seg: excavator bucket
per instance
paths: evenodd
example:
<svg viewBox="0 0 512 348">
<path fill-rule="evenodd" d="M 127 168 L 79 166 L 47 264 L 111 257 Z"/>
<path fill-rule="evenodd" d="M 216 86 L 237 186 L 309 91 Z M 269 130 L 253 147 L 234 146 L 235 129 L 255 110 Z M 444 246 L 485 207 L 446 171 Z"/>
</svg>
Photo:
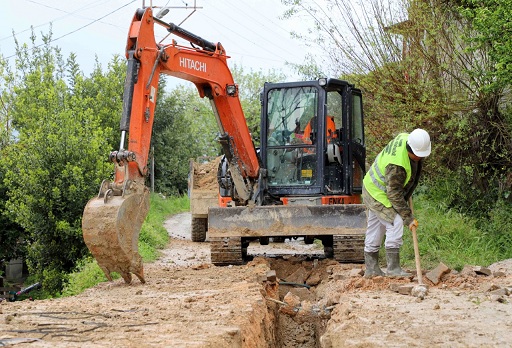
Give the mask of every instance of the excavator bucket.
<svg viewBox="0 0 512 348">
<path fill-rule="evenodd" d="M 133 193 L 123 196 L 104 197 L 91 199 L 86 206 L 83 215 L 82 226 L 84 241 L 108 279 L 112 280 L 110 272 L 119 272 L 126 283 L 131 283 L 131 273 L 135 274 L 141 282 L 145 283 L 142 260 L 138 252 L 138 242 L 140 230 L 149 209 L 149 191 L 146 187 L 141 193 Z"/>
</svg>

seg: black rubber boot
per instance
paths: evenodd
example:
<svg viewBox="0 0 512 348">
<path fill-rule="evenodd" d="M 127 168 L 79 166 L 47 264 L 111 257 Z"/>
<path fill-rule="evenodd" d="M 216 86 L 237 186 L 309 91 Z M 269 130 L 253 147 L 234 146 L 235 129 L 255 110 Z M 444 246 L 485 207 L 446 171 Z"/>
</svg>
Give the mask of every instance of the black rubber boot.
<svg viewBox="0 0 512 348">
<path fill-rule="evenodd" d="M 386 254 L 387 268 L 386 275 L 389 277 L 407 277 L 411 276 L 411 274 L 402 270 L 400 266 L 400 257 L 399 248 L 393 248 L 391 249 L 386 249 Z"/>
<path fill-rule="evenodd" d="M 378 261 L 379 252 L 367 252 L 365 251 L 364 253 L 366 270 L 365 271 L 364 277 L 367 278 L 371 278 L 377 276 L 385 276 L 384 272 L 380 269 Z"/>
</svg>

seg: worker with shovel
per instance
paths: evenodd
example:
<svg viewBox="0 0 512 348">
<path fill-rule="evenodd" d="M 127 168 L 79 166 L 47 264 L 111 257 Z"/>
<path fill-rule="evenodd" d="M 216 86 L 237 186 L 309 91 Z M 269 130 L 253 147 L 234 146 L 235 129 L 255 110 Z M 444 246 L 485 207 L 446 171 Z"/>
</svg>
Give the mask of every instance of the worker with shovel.
<svg viewBox="0 0 512 348">
<path fill-rule="evenodd" d="M 422 129 L 416 129 L 410 133 L 401 133 L 388 144 L 378 155 L 363 180 L 363 200 L 368 210 L 368 222 L 365 240 L 364 252 L 366 269 L 364 277 L 384 276 L 384 272 L 380 269 L 378 260 L 379 250 L 384 238 L 385 242 L 387 269 L 386 275 L 394 277 L 406 277 L 411 275 L 401 269 L 399 252 L 403 242 L 403 229 L 404 223 L 411 231 L 417 229 L 418 223 L 413 214 L 412 208 L 409 204 L 409 200 L 418 183 L 424 158 L 431 154 L 431 145 L 429 133 Z"/>
</svg>

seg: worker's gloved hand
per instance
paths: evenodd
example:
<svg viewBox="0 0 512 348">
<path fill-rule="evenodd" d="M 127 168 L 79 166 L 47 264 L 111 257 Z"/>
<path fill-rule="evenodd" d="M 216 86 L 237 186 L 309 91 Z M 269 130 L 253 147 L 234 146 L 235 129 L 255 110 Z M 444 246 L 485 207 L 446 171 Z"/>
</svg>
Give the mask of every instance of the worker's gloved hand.
<svg viewBox="0 0 512 348">
<path fill-rule="evenodd" d="M 417 229 L 419 224 L 418 225 L 418 221 L 416 219 L 412 219 L 414 220 L 409 224 L 409 228 L 412 232 L 413 228 Z"/>
</svg>

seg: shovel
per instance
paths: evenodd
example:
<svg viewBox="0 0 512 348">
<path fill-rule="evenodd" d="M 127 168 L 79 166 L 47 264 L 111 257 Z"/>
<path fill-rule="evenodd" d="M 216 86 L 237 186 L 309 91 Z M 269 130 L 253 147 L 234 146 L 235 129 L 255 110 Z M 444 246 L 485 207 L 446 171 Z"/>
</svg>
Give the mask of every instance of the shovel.
<svg viewBox="0 0 512 348">
<path fill-rule="evenodd" d="M 416 229 L 415 225 L 412 229 L 412 234 L 414 247 L 415 257 L 416 268 L 418 281 L 418 285 L 414 287 L 411 292 L 412 295 L 422 299 L 424 298 L 428 291 L 428 287 L 423 282 L 422 273 L 420 263 L 420 259 L 418 243 Z"/>
<path fill-rule="evenodd" d="M 416 228 L 415 225 L 412 229 L 412 234 L 414 247 L 415 259 L 416 269 L 417 273 L 418 283 L 424 285 L 423 283 L 421 267 L 420 263 L 420 259 L 418 243 Z"/>
<path fill-rule="evenodd" d="M 418 281 L 418 285 L 413 288 L 411 294 L 422 299 L 424 298 L 428 291 L 428 287 L 423 283 L 422 270 L 421 272 L 420 258 L 418 242 L 416 228 L 416 226 L 413 226 L 412 231 L 413 242 L 415 257 L 416 270 L 417 274 Z M 412 198 L 409 198 L 409 204 L 412 212 Z"/>
</svg>

